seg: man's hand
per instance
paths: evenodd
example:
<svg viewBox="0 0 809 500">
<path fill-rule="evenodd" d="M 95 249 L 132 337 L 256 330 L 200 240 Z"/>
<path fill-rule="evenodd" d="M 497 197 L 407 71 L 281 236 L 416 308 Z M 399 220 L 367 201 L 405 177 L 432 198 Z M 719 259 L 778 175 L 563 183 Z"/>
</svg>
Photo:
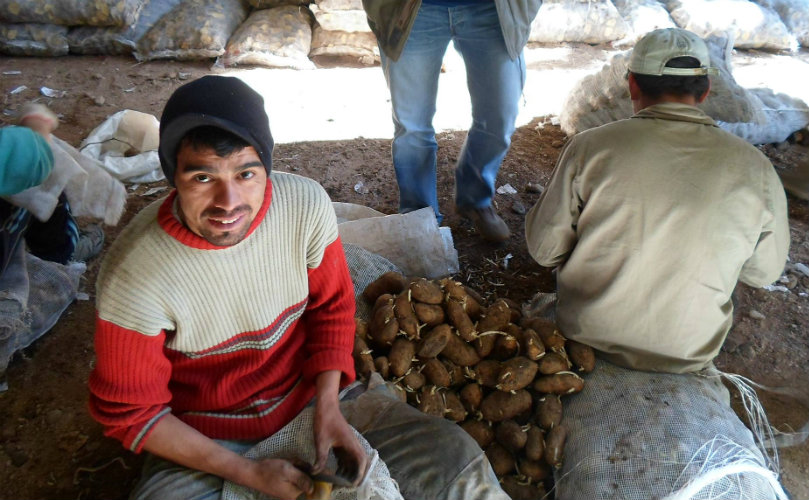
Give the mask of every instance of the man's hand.
<svg viewBox="0 0 809 500">
<path fill-rule="evenodd" d="M 313 473 L 322 472 L 325 468 L 329 452 L 333 448 L 337 458 L 341 472 L 346 471 L 347 479 L 352 480 L 355 486 L 361 482 L 365 474 L 369 459 L 358 439 L 340 411 L 339 404 L 337 397 L 341 375 L 339 371 L 327 371 L 318 375 L 317 382 L 317 395 L 314 418 L 314 435 L 317 459 L 313 467 Z"/>
<path fill-rule="evenodd" d="M 51 142 L 51 133 L 58 127 L 58 117 L 48 108 L 45 105 L 37 103 L 28 103 L 22 107 L 19 123 L 20 125 L 31 129 L 43 136 L 47 141 Z"/>
<path fill-rule="evenodd" d="M 288 461 L 280 459 L 262 459 L 253 462 L 249 478 L 245 481 L 246 485 L 269 496 L 278 498 L 282 500 L 294 500 L 303 493 L 311 496 L 314 487 L 312 479 L 305 473 Z"/>
<path fill-rule="evenodd" d="M 293 500 L 299 497 L 301 493 L 312 494 L 314 486 L 310 477 L 287 460 L 269 459 L 253 460 L 242 456 L 228 449 L 189 426 L 169 413 L 157 423 L 144 444 L 144 449 L 166 459 L 187 467 L 216 475 L 223 478 L 259 491 L 265 494 L 285 500 Z"/>
</svg>

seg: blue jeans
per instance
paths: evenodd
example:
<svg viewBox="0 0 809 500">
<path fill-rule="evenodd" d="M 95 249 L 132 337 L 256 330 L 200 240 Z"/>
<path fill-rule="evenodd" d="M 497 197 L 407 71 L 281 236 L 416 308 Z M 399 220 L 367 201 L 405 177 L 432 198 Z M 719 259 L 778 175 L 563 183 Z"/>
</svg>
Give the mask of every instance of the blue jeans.
<svg viewBox="0 0 809 500">
<path fill-rule="evenodd" d="M 525 64 L 523 54 L 513 61 L 508 55 L 494 1 L 453 7 L 446 7 L 422 3 L 400 59 L 394 62 L 381 51 L 382 66 L 391 95 L 394 126 L 392 153 L 400 194 L 399 211 L 403 213 L 431 206 L 441 221 L 436 189 L 436 167 L 437 145 L 432 121 L 435 113 L 438 82 L 443 57 L 451 39 L 465 62 L 468 88 L 471 100 L 473 122 L 456 165 L 456 206 L 482 208 L 490 205 L 494 192 L 495 177 L 509 148 L 525 80 Z"/>
</svg>

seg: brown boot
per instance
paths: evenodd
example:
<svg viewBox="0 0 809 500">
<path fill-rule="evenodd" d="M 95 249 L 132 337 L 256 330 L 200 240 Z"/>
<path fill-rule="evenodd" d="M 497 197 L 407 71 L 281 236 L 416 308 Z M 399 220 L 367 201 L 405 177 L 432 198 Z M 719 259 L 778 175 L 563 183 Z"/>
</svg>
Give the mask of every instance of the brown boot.
<svg viewBox="0 0 809 500">
<path fill-rule="evenodd" d="M 493 242 L 502 242 L 507 240 L 510 236 L 509 228 L 496 212 L 491 205 L 483 208 L 463 207 L 457 207 L 457 213 L 463 217 L 471 220 L 477 230 L 483 239 Z"/>
</svg>

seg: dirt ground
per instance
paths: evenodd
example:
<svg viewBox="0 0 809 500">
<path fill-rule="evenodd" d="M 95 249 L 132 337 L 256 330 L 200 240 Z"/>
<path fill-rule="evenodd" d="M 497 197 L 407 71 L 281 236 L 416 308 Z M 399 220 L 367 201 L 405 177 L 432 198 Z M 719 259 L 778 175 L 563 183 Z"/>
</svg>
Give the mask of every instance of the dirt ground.
<svg viewBox="0 0 809 500">
<path fill-rule="evenodd" d="M 90 262 L 81 286 L 90 298 L 73 303 L 50 332 L 12 360 L 7 375 L 8 389 L 0 397 L 0 497 L 11 499 L 125 499 L 136 478 L 142 458 L 123 450 L 118 442 L 103 437 L 100 427 L 88 416 L 86 382 L 93 365 L 94 282 L 100 258 Z M 525 249 L 522 214 L 536 202 L 539 195 L 527 189 L 529 183 L 545 185 L 566 137 L 548 118 L 539 117 L 518 129 L 497 180 L 498 186 L 509 183 L 518 194 L 496 196 L 496 204 L 514 234 L 504 245 L 481 243 L 472 228 L 453 213 L 453 165 L 466 133 L 450 132 L 439 134 L 439 199 L 460 255 L 461 271 L 457 277 L 490 298 L 504 296 L 523 303 L 538 291 L 554 291 L 554 277 L 531 260 Z M 0 125 L 14 123 L 14 112 L 24 102 L 41 98 L 39 86 L 70 91 L 61 99 L 45 100 L 63 119 L 57 135 L 75 146 L 111 113 L 131 108 L 158 116 L 165 100 L 178 85 L 209 72 L 209 63 L 154 62 L 135 66 L 129 58 L 73 57 L 54 59 L 0 59 L 0 89 L 3 101 Z M 740 285 L 735 294 L 735 325 L 716 363 L 722 371 L 737 373 L 767 386 L 798 388 L 806 399 L 809 374 L 809 278 L 789 267 L 781 284 L 789 291 L 769 291 Z M 274 168 L 316 178 L 336 201 L 359 203 L 386 213 L 396 213 L 397 197 L 388 140 L 359 139 L 348 141 L 308 142 L 277 145 Z M 809 499 L 809 443 L 780 450 L 782 483 L 795 499 Z M 792 399 L 760 390 L 760 396 L 772 424 L 783 433 L 799 428 L 809 419 L 809 410 Z M 809 203 L 789 197 L 789 208 L 792 237 L 790 263 L 809 263 Z M 137 210 L 166 193 L 145 194 L 159 184 L 131 187 L 126 214 L 118 227 L 108 228 L 105 249 Z M 797 162 L 809 159 L 806 145 L 786 144 L 762 147 L 779 169 L 791 170 Z M 360 179 L 369 190 L 364 195 L 355 191 L 354 186 Z M 22 84 L 29 89 L 9 94 Z M 7 70 L 20 70 L 21 74 L 1 74 Z"/>
</svg>

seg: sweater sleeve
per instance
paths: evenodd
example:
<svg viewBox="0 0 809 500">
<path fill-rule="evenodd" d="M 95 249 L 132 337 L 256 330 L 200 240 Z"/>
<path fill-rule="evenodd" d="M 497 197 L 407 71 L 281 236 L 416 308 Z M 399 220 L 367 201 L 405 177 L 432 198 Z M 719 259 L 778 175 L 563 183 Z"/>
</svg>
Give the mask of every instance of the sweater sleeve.
<svg viewBox="0 0 809 500">
<path fill-rule="evenodd" d="M 0 196 L 9 196 L 41 184 L 49 175 L 53 166 L 53 153 L 48 143 L 41 135 L 26 127 L 11 126 L 0 129 Z"/>
<path fill-rule="evenodd" d="M 167 405 L 171 398 L 168 383 L 171 373 L 171 366 L 163 351 L 165 331 L 155 336 L 147 336 L 135 331 L 126 329 L 96 317 L 95 347 L 96 351 L 96 364 L 89 380 L 90 399 L 89 404 L 91 416 L 104 426 L 105 435 L 120 440 L 125 447 L 135 452 L 140 452 L 147 437 L 158 421 L 171 410 Z"/>
<path fill-rule="evenodd" d="M 340 386 L 344 386 L 356 379 L 352 355 L 355 325 L 354 320 L 355 309 L 353 284 L 350 277 L 341 241 L 339 237 L 326 247 L 320 265 L 308 271 L 309 291 L 309 301 L 303 316 L 307 337 L 306 345 L 307 355 L 303 370 L 305 378 L 312 379 L 323 371 L 340 370 L 343 374 Z"/>
</svg>

